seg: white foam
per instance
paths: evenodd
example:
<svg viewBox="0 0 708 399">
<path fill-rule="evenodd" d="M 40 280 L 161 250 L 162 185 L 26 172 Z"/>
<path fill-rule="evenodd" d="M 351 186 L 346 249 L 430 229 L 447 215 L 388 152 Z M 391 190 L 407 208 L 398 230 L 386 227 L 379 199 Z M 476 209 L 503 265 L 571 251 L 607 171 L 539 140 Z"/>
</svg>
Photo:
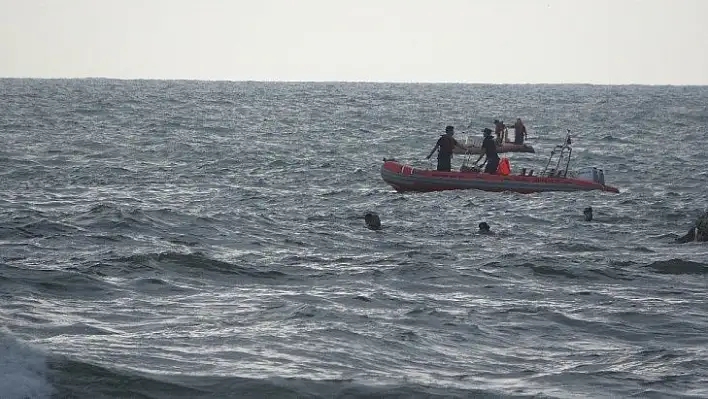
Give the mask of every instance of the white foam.
<svg viewBox="0 0 708 399">
<path fill-rule="evenodd" d="M 0 330 L 0 399 L 33 399 L 50 398 L 53 389 L 47 379 L 48 370 L 46 362 L 46 355 L 40 350 L 20 341 L 5 330 Z"/>
</svg>

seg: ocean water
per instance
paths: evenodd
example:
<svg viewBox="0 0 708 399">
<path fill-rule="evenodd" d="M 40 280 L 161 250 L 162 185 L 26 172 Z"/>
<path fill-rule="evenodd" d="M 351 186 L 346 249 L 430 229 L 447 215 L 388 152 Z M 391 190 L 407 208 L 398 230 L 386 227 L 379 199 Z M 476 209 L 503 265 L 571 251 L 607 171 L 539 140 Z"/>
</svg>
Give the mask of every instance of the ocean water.
<svg viewBox="0 0 708 399">
<path fill-rule="evenodd" d="M 307 83 L 4 79 L 0 87 L 0 398 L 178 398 L 539 397 L 544 398 L 603 397 L 708 397 L 708 244 L 674 244 L 707 206 L 708 87 Z M 619 194 L 599 192 L 524 194 L 471 191 L 399 194 L 384 183 L 379 173 L 382 157 L 393 157 L 420 166 L 447 123 L 457 127 L 457 137 L 476 136 L 497 117 L 511 123 L 517 116 L 525 120 L 536 154 L 508 154 L 513 168 L 543 168 L 552 148 L 571 130 L 574 142 L 573 168 L 598 165 Z M 362 217 L 367 210 L 379 213 L 384 229 L 366 230 Z M 488 222 L 496 235 L 483 237 L 475 232 L 480 221 Z M 581 210 L 592 205 L 596 219 L 585 223 Z"/>
</svg>

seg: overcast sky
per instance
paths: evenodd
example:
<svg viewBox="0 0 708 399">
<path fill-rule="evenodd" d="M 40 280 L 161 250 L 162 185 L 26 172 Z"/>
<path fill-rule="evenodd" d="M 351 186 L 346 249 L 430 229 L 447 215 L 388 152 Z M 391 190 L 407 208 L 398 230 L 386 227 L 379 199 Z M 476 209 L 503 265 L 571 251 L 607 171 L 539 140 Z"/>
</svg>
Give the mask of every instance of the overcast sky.
<svg viewBox="0 0 708 399">
<path fill-rule="evenodd" d="M 516 83 L 677 84 L 708 84 L 708 0 L 124 0 L 0 0 L 0 77 L 88 77 L 247 80 Z"/>
</svg>

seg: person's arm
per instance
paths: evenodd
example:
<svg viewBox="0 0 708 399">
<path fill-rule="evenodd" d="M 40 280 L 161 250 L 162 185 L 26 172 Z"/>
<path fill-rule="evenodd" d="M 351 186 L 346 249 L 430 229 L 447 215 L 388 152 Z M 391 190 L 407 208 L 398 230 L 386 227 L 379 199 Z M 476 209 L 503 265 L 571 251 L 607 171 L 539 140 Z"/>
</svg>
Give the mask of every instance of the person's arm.
<svg viewBox="0 0 708 399">
<path fill-rule="evenodd" d="M 486 149 L 487 145 L 484 141 L 481 147 L 481 151 L 480 155 L 476 161 L 474 162 L 475 166 L 486 154 Z"/>
<path fill-rule="evenodd" d="M 426 158 L 426 159 L 430 159 L 430 158 L 438 148 L 439 146 L 439 141 L 434 147 L 430 153 Z"/>
<path fill-rule="evenodd" d="M 481 147 L 481 151 L 480 155 L 476 161 L 475 160 L 475 164 L 479 164 L 478 163 L 486 154 L 486 150 L 488 146 L 488 143 L 486 137 L 483 142 Z"/>
</svg>

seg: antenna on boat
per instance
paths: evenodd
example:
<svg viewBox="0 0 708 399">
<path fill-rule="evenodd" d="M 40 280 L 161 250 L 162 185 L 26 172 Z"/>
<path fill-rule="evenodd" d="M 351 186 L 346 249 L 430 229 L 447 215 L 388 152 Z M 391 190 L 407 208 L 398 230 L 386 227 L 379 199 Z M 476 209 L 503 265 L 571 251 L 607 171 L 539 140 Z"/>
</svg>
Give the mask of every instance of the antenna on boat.
<svg viewBox="0 0 708 399">
<path fill-rule="evenodd" d="M 572 146 L 571 133 L 570 129 L 567 129 L 567 133 L 565 138 L 563 144 L 555 146 L 542 173 L 542 175 L 546 175 L 550 164 L 557 150 L 559 150 L 557 163 L 555 168 L 551 169 L 550 177 L 561 176 L 560 166 L 565 154 L 566 158 L 566 162 L 564 170 L 562 172 L 562 177 L 567 177 L 568 170 L 571 157 L 572 153 Z"/>
</svg>

